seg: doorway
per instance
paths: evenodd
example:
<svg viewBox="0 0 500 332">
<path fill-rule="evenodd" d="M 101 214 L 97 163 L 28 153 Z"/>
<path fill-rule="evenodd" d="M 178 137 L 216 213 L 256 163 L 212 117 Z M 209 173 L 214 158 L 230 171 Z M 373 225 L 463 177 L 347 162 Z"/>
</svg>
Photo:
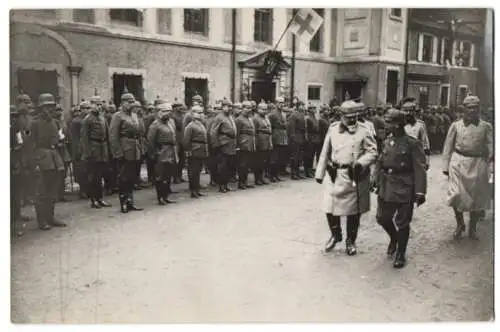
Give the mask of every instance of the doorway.
<svg viewBox="0 0 500 332">
<path fill-rule="evenodd" d="M 252 81 L 251 88 L 251 99 L 258 103 L 260 103 L 262 99 L 267 102 L 274 102 L 276 99 L 276 82 L 270 81 L 261 80 L 257 81 Z"/>
<path fill-rule="evenodd" d="M 340 96 L 341 102 L 348 100 L 350 100 L 363 97 L 362 96 L 362 92 L 364 84 L 363 82 L 345 82 L 339 84 L 338 95 Z"/>
<path fill-rule="evenodd" d="M 398 80 L 399 72 L 395 70 L 388 70 L 387 73 L 386 94 L 386 103 L 393 104 L 391 105 L 395 105 L 397 104 L 398 88 Z"/>
<path fill-rule="evenodd" d="M 422 109 L 426 109 L 428 107 L 429 103 L 429 90 L 427 86 L 420 86 L 419 89 L 419 104 Z"/>
<path fill-rule="evenodd" d="M 140 75 L 135 75 L 113 74 L 113 98 L 115 105 L 119 106 L 121 103 L 121 97 L 124 92 L 126 87 L 128 92 L 133 94 L 137 101 L 144 102 L 143 77 Z"/>
<path fill-rule="evenodd" d="M 35 106 L 40 94 L 45 93 L 50 93 L 55 97 L 56 102 L 60 103 L 59 88 L 57 82 L 58 75 L 56 71 L 25 69 L 18 69 L 18 91 L 12 91 L 16 96 L 13 96 L 15 102 L 15 97 L 21 92 L 29 95 Z"/>
<path fill-rule="evenodd" d="M 185 86 L 185 92 L 184 101 L 187 107 L 192 108 L 192 98 L 196 95 L 200 95 L 203 99 L 203 106 L 205 109 L 208 104 L 208 79 L 203 79 L 185 78 L 184 82 Z"/>
</svg>

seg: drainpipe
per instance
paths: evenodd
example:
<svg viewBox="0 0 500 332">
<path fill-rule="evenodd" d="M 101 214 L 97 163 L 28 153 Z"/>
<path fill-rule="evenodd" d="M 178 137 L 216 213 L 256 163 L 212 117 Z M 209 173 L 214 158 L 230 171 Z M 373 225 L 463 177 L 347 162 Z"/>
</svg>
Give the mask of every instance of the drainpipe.
<svg viewBox="0 0 500 332">
<path fill-rule="evenodd" d="M 236 66 L 236 23 L 237 9 L 232 9 L 232 42 L 231 63 L 231 98 L 233 104 L 235 101 L 235 88 Z"/>
<path fill-rule="evenodd" d="M 408 77 L 409 59 L 410 31 L 411 9 L 409 8 L 407 9 L 406 22 L 407 23 L 406 30 L 405 51 L 404 73 L 403 94 L 403 98 L 407 97 L 408 87 Z"/>
</svg>

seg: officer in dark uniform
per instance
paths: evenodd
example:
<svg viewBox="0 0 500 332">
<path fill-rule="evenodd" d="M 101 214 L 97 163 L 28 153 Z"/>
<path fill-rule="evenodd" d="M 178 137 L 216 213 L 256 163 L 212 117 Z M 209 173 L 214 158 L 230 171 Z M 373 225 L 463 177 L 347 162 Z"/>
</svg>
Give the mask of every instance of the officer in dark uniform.
<svg viewBox="0 0 500 332">
<path fill-rule="evenodd" d="M 71 161 L 71 157 L 69 153 L 68 148 L 69 144 L 67 136 L 67 129 L 64 125 L 62 119 L 62 108 L 60 104 L 56 104 L 56 106 L 50 110 L 50 114 L 54 121 L 58 129 L 59 143 L 56 150 L 60 155 L 64 165 L 64 170 L 60 173 L 61 179 L 59 183 L 60 185 L 58 193 L 58 201 L 64 202 L 68 200 L 64 197 L 65 191 L 65 181 L 66 177 Z"/>
<path fill-rule="evenodd" d="M 107 167 L 105 168 L 103 177 L 104 179 L 104 187 L 107 195 L 111 195 L 117 192 L 118 188 L 117 181 L 118 168 L 117 167 L 116 160 L 113 156 L 110 148 L 108 151 L 110 160 Z M 104 116 L 108 130 L 108 134 L 110 126 L 112 117 L 116 112 L 116 106 L 111 100 L 105 108 L 104 112 Z M 109 143 L 109 137 L 108 140 Z"/>
<path fill-rule="evenodd" d="M 120 204 L 122 213 L 133 211 L 144 210 L 135 206 L 133 198 L 133 193 L 134 187 L 137 182 L 137 164 L 141 158 L 140 135 L 139 121 L 136 114 L 132 112 L 132 107 L 141 107 L 134 97 L 131 93 L 124 93 L 121 97 L 121 110 L 113 115 L 111 122 L 109 133 L 109 138 L 112 155 L 117 160 L 118 170 L 118 183 Z"/>
<path fill-rule="evenodd" d="M 22 183 L 22 174 L 23 170 L 22 163 L 22 154 L 23 140 L 21 132 L 21 125 L 19 119 L 19 114 L 15 106 L 11 105 L 10 108 L 10 179 L 11 181 L 10 186 L 11 220 L 11 236 L 16 234 L 16 225 L 21 219 L 21 205 Z M 20 230 L 16 235 L 21 236 L 23 234 Z"/>
<path fill-rule="evenodd" d="M 146 107 L 146 113 L 143 118 L 144 122 L 145 132 L 148 133 L 150 125 L 156 120 L 156 112 L 155 107 L 152 103 L 148 103 Z M 146 149 L 146 157 L 145 155 L 146 162 L 146 166 L 148 182 L 153 183 L 154 181 L 154 161 L 150 157 L 148 149 Z"/>
<path fill-rule="evenodd" d="M 318 146 L 320 143 L 320 133 L 319 122 L 316 116 L 316 107 L 311 104 L 308 108 L 307 113 L 305 117 L 305 137 L 303 159 L 304 170 L 305 176 L 309 178 L 313 178 L 314 176 L 313 172 L 314 156 Z"/>
<path fill-rule="evenodd" d="M 72 118 L 69 124 L 69 137 L 75 182 L 79 185 L 79 197 L 84 198 L 88 196 L 87 189 L 87 177 L 85 163 L 82 159 L 82 152 L 81 137 L 83 117 L 82 108 L 86 111 L 90 108 L 90 104 L 87 102 L 82 102 L 78 107 L 74 107 L 73 110 Z"/>
<path fill-rule="evenodd" d="M 66 224 L 58 221 L 54 218 L 55 205 L 60 187 L 61 174 L 64 170 L 64 165 L 61 157 L 57 150 L 61 145 L 60 137 L 58 131 L 56 122 L 50 117 L 50 112 L 56 105 L 53 94 L 45 93 L 39 96 L 38 109 L 38 116 L 33 122 L 31 134 L 33 139 L 34 149 L 33 160 L 35 164 L 35 171 L 37 175 L 37 197 L 35 206 L 37 218 L 40 229 L 45 230 L 49 230 L 52 226 L 59 227 L 66 227 Z"/>
<path fill-rule="evenodd" d="M 223 100 L 222 107 L 222 111 L 215 118 L 211 126 L 210 133 L 210 138 L 212 146 L 217 157 L 217 167 L 218 173 L 217 178 L 220 192 L 225 193 L 231 191 L 229 184 L 234 166 L 237 144 L 236 139 L 237 131 L 235 122 L 230 113 L 231 103 L 227 100 Z"/>
<path fill-rule="evenodd" d="M 176 166 L 179 159 L 177 151 L 176 130 L 174 121 L 171 121 L 172 111 L 172 105 L 169 103 L 162 103 L 157 106 L 158 114 L 158 118 L 149 128 L 147 135 L 147 141 L 149 145 L 148 150 L 152 152 L 155 163 L 155 185 L 157 196 L 158 205 L 164 205 L 167 203 L 176 203 L 167 197 L 172 191 L 170 185 L 176 173 Z"/>
<path fill-rule="evenodd" d="M 174 120 L 176 129 L 176 136 L 178 147 L 179 155 L 179 159 L 176 165 L 175 173 L 174 178 L 174 183 L 178 184 L 185 181 L 182 176 L 183 170 L 185 164 L 185 160 L 184 149 L 182 145 L 183 140 L 183 136 L 184 126 L 183 126 L 185 115 L 185 109 L 184 111 L 181 103 L 175 103 L 171 106 L 173 107 L 172 119 Z M 194 103 L 198 103 L 196 100 Z"/>
<path fill-rule="evenodd" d="M 270 122 L 272 130 L 272 141 L 273 149 L 271 153 L 271 165 L 270 169 L 271 180 L 277 181 L 281 181 L 279 175 L 283 168 L 286 168 L 286 164 L 288 156 L 288 146 L 287 119 L 284 109 L 284 98 L 279 96 L 276 100 L 276 108 L 269 114 L 268 118 Z"/>
<path fill-rule="evenodd" d="M 255 134 L 256 136 L 255 126 L 253 119 L 251 105 L 250 103 L 244 103 L 245 106 L 239 114 L 235 121 L 237 132 L 237 146 L 239 155 L 238 162 L 238 177 L 239 179 L 238 188 L 243 190 L 249 188 L 253 188 L 253 185 L 248 185 L 248 179 L 249 169 L 252 168 L 255 175 L 255 153 L 256 149 Z"/>
<path fill-rule="evenodd" d="M 201 188 L 200 181 L 200 175 L 205 161 L 208 156 L 208 135 L 207 130 L 203 122 L 204 115 L 201 106 L 196 105 L 191 108 L 191 121 L 185 126 L 183 138 L 184 142 L 183 143 L 188 164 L 188 169 L 189 187 L 192 198 L 198 198 L 205 195 L 200 192 Z"/>
<path fill-rule="evenodd" d="M 397 268 L 403 268 L 406 262 L 405 256 L 410 232 L 410 223 L 412 219 L 414 204 L 419 206 L 425 202 L 427 182 L 426 171 L 426 160 L 422 143 L 418 140 L 406 134 L 405 127 L 405 116 L 403 112 L 395 109 L 389 109 L 385 116 L 385 120 L 390 134 L 384 143 L 383 149 L 376 163 L 373 186 L 378 192 L 377 223 L 381 225 L 390 237 L 390 242 L 386 253 L 391 257 L 396 253 L 393 266 Z"/>
<path fill-rule="evenodd" d="M 255 169 L 254 173 L 256 185 L 265 185 L 270 184 L 264 178 L 264 173 L 269 169 L 270 155 L 272 148 L 272 133 L 271 124 L 267 116 L 268 105 L 264 103 L 260 103 L 253 120 L 255 126 L 256 138 L 256 150 Z M 248 101 L 243 102 L 244 107 L 248 107 Z M 270 176 L 269 177 L 272 182 L 276 182 L 276 180 Z"/>
<path fill-rule="evenodd" d="M 87 192 L 91 200 L 91 207 L 98 209 L 102 207 L 110 207 L 111 205 L 103 200 L 103 191 L 101 183 L 105 170 L 109 165 L 109 135 L 108 126 L 104 117 L 101 113 L 101 101 L 94 97 L 94 101 L 91 105 L 89 113 L 82 122 L 81 142 L 82 150 L 82 160 L 86 163 L 86 167 L 88 174 L 88 179 Z"/>
<path fill-rule="evenodd" d="M 217 114 L 221 111 L 222 105 L 220 102 L 216 102 L 212 111 L 207 110 L 206 115 L 206 122 L 205 120 L 208 136 L 208 143 L 209 155 L 207 161 L 206 161 L 210 176 L 210 186 L 217 186 L 219 182 L 218 178 L 217 162 L 217 158 L 216 151 L 213 147 L 213 143 L 211 135 L 210 136 L 212 126 L 216 118 Z"/>
<path fill-rule="evenodd" d="M 287 129 L 291 158 L 291 179 L 294 180 L 303 179 L 304 177 L 300 173 L 300 164 L 304 150 L 305 139 L 306 125 L 305 116 L 304 111 L 305 111 L 303 103 L 299 101 L 298 107 L 292 111 L 290 115 L 287 120 Z"/>
</svg>

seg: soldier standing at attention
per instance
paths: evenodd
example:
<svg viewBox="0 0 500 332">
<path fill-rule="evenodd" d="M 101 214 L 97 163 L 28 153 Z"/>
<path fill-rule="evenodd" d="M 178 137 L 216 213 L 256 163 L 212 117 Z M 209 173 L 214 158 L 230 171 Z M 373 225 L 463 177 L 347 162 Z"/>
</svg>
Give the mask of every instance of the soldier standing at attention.
<svg viewBox="0 0 500 332">
<path fill-rule="evenodd" d="M 291 159 L 291 179 L 294 180 L 305 179 L 300 173 L 300 163 L 302 159 L 306 137 L 305 138 L 306 133 L 305 108 L 303 102 L 299 102 L 298 107 L 294 109 L 288 118 L 286 122 L 287 126 L 287 132 L 289 145 L 290 149 Z"/>
<path fill-rule="evenodd" d="M 68 150 L 67 128 L 64 125 L 62 118 L 62 108 L 60 104 L 56 104 L 56 106 L 50 110 L 50 114 L 53 119 L 57 127 L 59 139 L 59 143 L 56 150 L 60 155 L 64 165 L 64 170 L 60 173 L 61 179 L 59 182 L 58 201 L 62 202 L 66 202 L 67 200 L 64 195 L 65 193 L 65 181 L 68 169 L 70 165 L 71 161 L 71 157 Z"/>
<path fill-rule="evenodd" d="M 209 157 L 208 148 L 208 135 L 207 130 L 203 122 L 204 115 L 201 106 L 196 105 L 191 108 L 191 121 L 185 126 L 183 138 L 184 142 L 183 143 L 188 164 L 188 169 L 189 187 L 191 194 L 191 198 L 198 198 L 204 196 L 201 192 L 200 176 L 205 160 Z"/>
<path fill-rule="evenodd" d="M 453 208 L 457 224 L 454 236 L 457 240 L 465 230 L 464 212 L 470 212 L 469 231 L 469 237 L 477 240 L 476 229 L 476 223 L 481 218 L 482 212 L 488 208 L 491 193 L 485 189 L 489 188 L 489 165 L 494 158 L 492 126 L 487 122 L 480 119 L 479 98 L 475 96 L 469 96 L 464 99 L 464 109 L 463 118 L 453 123 L 448 131 L 443 150 L 443 172 L 448 178 L 447 204 Z"/>
<path fill-rule="evenodd" d="M 215 118 L 211 127 L 210 134 L 210 138 L 214 151 L 217 156 L 217 176 L 219 188 L 219 192 L 224 193 L 231 191 L 229 185 L 234 167 L 233 163 L 235 159 L 237 146 L 236 137 L 237 135 L 235 122 L 230 114 L 230 102 L 224 99 L 222 105 L 222 110 Z"/>
<path fill-rule="evenodd" d="M 111 205 L 103 200 L 103 190 L 101 182 L 104 176 L 104 173 L 109 164 L 109 137 L 108 126 L 104 117 L 101 113 L 101 105 L 99 96 L 93 96 L 94 102 L 90 104 L 90 112 L 82 121 L 81 139 L 82 155 L 81 159 L 85 162 L 89 180 L 87 187 L 87 192 L 91 201 L 91 208 L 99 209 L 103 207 L 110 207 Z"/>
<path fill-rule="evenodd" d="M 141 157 L 139 121 L 136 114 L 132 112 L 132 108 L 141 106 L 135 99 L 131 93 L 124 93 L 121 97 L 121 110 L 114 114 L 112 118 L 109 133 L 109 138 L 112 155 L 117 160 L 119 199 L 122 214 L 131 211 L 139 211 L 144 209 L 135 206 L 133 196 L 134 187 L 137 182 L 137 164 Z"/>
<path fill-rule="evenodd" d="M 147 107 L 146 108 L 146 113 L 144 117 L 144 120 L 145 132 L 148 133 L 150 125 L 156 120 L 156 116 L 155 107 L 152 103 L 148 103 Z M 151 158 L 148 149 L 146 149 L 145 160 L 146 158 L 146 166 L 147 172 L 148 182 L 152 184 L 154 183 L 154 162 Z M 148 143 L 145 144 L 148 145 Z"/>
<path fill-rule="evenodd" d="M 325 182 L 325 210 L 328 223 L 331 232 L 331 236 L 326 245 L 325 252 L 333 250 L 336 244 L 342 241 L 342 233 L 340 219 L 343 215 L 347 217 L 347 228 L 346 253 L 350 256 L 357 254 L 356 242 L 361 214 L 370 210 L 370 165 L 376 160 L 377 150 L 375 138 L 363 124 L 357 121 L 359 112 L 363 109 L 364 105 L 351 101 L 346 101 L 341 105 L 342 117 L 341 122 L 334 123 L 330 127 L 325 140 L 316 170 L 315 178 L 318 183 L 322 184 L 327 170 L 330 175 Z"/>
<path fill-rule="evenodd" d="M 158 119 L 150 127 L 147 136 L 148 145 L 150 145 L 149 150 L 154 153 L 155 167 L 155 185 L 157 196 L 158 205 L 165 205 L 165 203 L 175 203 L 175 201 L 169 200 L 168 196 L 172 192 L 170 187 L 172 178 L 175 176 L 176 166 L 179 159 L 177 152 L 177 146 L 175 122 L 171 121 L 172 111 L 172 105 L 168 103 L 157 104 L 158 114 Z"/>
<path fill-rule="evenodd" d="M 310 178 L 314 178 L 313 170 L 314 158 L 315 151 L 320 142 L 319 134 L 320 134 L 319 122 L 316 116 L 316 107 L 311 104 L 308 108 L 307 113 L 305 117 L 305 137 L 303 161 L 305 177 Z"/>
<path fill-rule="evenodd" d="M 257 113 L 254 115 L 255 135 L 256 144 L 255 169 L 254 173 L 256 185 L 265 185 L 270 184 L 264 178 L 264 174 L 269 166 L 270 154 L 272 150 L 272 132 L 271 125 L 266 115 L 268 106 L 264 103 L 260 103 L 258 106 Z M 249 102 L 247 101 L 243 102 L 243 107 L 249 107 Z M 273 178 L 271 178 L 272 183 L 277 181 Z"/>
<path fill-rule="evenodd" d="M 284 104 L 284 98 L 279 96 L 276 100 L 276 107 L 274 111 L 270 113 L 268 117 L 272 128 L 272 141 L 273 149 L 271 153 L 271 180 L 281 181 L 279 175 L 283 168 L 285 168 L 288 152 L 287 153 L 288 145 L 287 122 L 286 116 L 283 110 Z"/>
<path fill-rule="evenodd" d="M 186 181 L 182 178 L 182 174 L 185 163 L 185 159 L 184 148 L 182 145 L 183 140 L 184 124 L 184 120 L 186 112 L 182 104 L 176 103 L 172 105 L 173 109 L 173 113 L 171 118 L 174 120 L 176 132 L 176 140 L 178 145 L 177 147 L 179 155 L 179 159 L 177 162 L 174 175 L 174 183 L 178 184 Z M 195 100 L 193 104 L 197 103 Z"/>
<path fill-rule="evenodd" d="M 389 132 L 389 136 L 384 143 L 383 150 L 379 157 L 375 167 L 373 187 L 378 189 L 377 223 L 386 231 L 390 238 L 387 254 L 390 259 L 396 253 L 393 264 L 394 268 L 403 268 L 406 262 L 405 256 L 410 232 L 410 224 L 413 214 L 413 207 L 415 203 L 419 206 L 425 202 L 426 188 L 427 184 L 425 155 L 421 141 L 409 136 L 405 130 L 405 116 L 403 112 L 395 109 L 389 109 L 385 116 L 385 120 Z"/>
<path fill-rule="evenodd" d="M 108 151 L 110 161 L 105 169 L 104 176 L 104 185 L 107 195 L 111 195 L 118 191 L 117 182 L 117 174 L 118 174 L 116 161 L 111 152 L 111 148 Z M 116 111 L 116 107 L 111 100 L 105 108 L 105 112 L 104 116 L 108 127 L 108 134 L 110 129 L 111 120 L 113 115 Z M 109 137 L 108 140 L 109 143 Z"/>
<path fill-rule="evenodd" d="M 405 116 L 406 120 L 406 124 L 404 127 L 406 134 L 416 139 L 421 142 L 426 156 L 426 169 L 430 168 L 429 167 L 430 146 L 425 123 L 421 120 L 416 118 L 416 114 L 418 109 L 414 99 L 410 99 L 403 103 L 402 107 L 402 111 Z"/>
<path fill-rule="evenodd" d="M 35 207 L 39 228 L 43 230 L 49 230 L 52 226 L 59 227 L 66 227 L 66 224 L 56 220 L 54 216 L 55 206 L 60 186 L 61 174 L 64 170 L 64 165 L 60 155 L 56 149 L 61 146 L 57 125 L 50 115 L 51 111 L 56 105 L 53 95 L 48 93 L 44 93 L 39 96 L 38 109 L 38 117 L 34 121 L 32 127 L 32 135 L 34 146 L 34 154 L 32 155 L 35 166 L 35 172 L 37 175 L 37 197 Z"/>
<path fill-rule="evenodd" d="M 217 157 L 216 150 L 213 145 L 214 143 L 210 134 L 212 126 L 216 118 L 216 116 L 221 110 L 222 104 L 216 101 L 213 111 L 208 111 L 207 109 L 207 113 L 206 126 L 208 135 L 208 140 L 209 156 L 207 161 L 210 177 L 210 186 L 217 186 L 219 182 L 218 178 L 217 161 Z"/>
<path fill-rule="evenodd" d="M 249 188 L 253 188 L 254 186 L 248 184 L 248 177 L 249 169 L 252 168 L 255 175 L 255 152 L 256 148 L 255 139 L 255 126 L 253 122 L 251 103 L 245 103 L 245 108 L 241 111 L 239 115 L 235 120 L 237 132 L 237 146 L 239 150 L 238 167 L 238 177 L 239 179 L 238 188 L 243 190 Z M 256 177 L 254 181 L 257 181 Z"/>
<path fill-rule="evenodd" d="M 88 185 L 87 181 L 88 175 L 86 172 L 85 162 L 82 158 L 82 148 L 81 139 L 83 116 L 82 110 L 88 111 L 91 107 L 88 102 L 81 102 L 79 107 L 74 107 L 71 122 L 70 120 L 69 136 L 73 166 L 75 182 L 79 184 L 79 197 L 84 198 L 89 195 L 87 185 Z"/>
</svg>

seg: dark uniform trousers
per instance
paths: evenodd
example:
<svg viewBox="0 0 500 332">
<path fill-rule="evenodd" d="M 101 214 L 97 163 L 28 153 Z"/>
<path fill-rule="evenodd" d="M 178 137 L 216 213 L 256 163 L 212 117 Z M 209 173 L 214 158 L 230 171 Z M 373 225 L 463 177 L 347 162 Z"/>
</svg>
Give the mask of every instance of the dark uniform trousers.
<svg viewBox="0 0 500 332">
<path fill-rule="evenodd" d="M 58 198 L 61 178 L 61 170 L 45 170 L 37 174 L 37 191 L 36 193 L 37 197 L 35 209 L 36 208 L 37 219 L 40 226 L 51 224 L 54 220 L 55 203 Z"/>
<path fill-rule="evenodd" d="M 217 149 L 214 149 L 210 147 L 209 150 L 209 156 L 206 161 L 207 167 L 209 171 L 210 175 L 210 179 L 211 183 L 219 183 L 218 174 L 218 163 L 217 165 L 218 160 Z"/>
<path fill-rule="evenodd" d="M 198 157 L 194 156 L 191 156 L 187 158 L 188 164 L 188 172 L 189 188 L 191 192 L 199 192 L 201 189 L 200 180 L 200 176 L 203 166 L 205 159 L 205 158 Z"/>
<path fill-rule="evenodd" d="M 290 144 L 290 148 L 291 166 L 292 174 L 294 174 L 298 175 L 299 172 L 300 162 L 303 158 L 305 144 L 302 142 L 298 142 L 292 141 Z"/>
<path fill-rule="evenodd" d="M 270 151 L 266 151 L 258 150 L 255 153 L 254 173 L 255 179 L 256 180 L 263 180 L 264 172 L 267 172 L 269 168 L 270 164 Z"/>
<path fill-rule="evenodd" d="M 238 170 L 238 175 L 240 183 L 246 184 L 248 180 L 248 177 L 249 171 L 251 168 L 255 174 L 255 152 L 251 151 L 239 151 Z"/>
<path fill-rule="evenodd" d="M 133 190 L 138 181 L 137 165 L 141 157 L 140 137 L 141 133 L 138 120 L 135 114 L 127 114 L 124 110 L 113 114 L 109 131 L 109 140 L 111 149 L 111 153 L 117 161 L 117 176 L 120 204 L 133 204 Z"/>
<path fill-rule="evenodd" d="M 288 146 L 286 145 L 274 145 L 271 155 L 270 162 L 271 160 L 271 176 L 276 177 L 286 168 L 286 166 L 289 154 Z"/>
<path fill-rule="evenodd" d="M 236 154 L 230 154 L 226 153 L 219 149 L 217 153 L 217 170 L 219 185 L 227 186 L 230 182 L 233 176 L 234 172 L 236 168 Z"/>
<path fill-rule="evenodd" d="M 176 175 L 177 165 L 176 163 L 157 161 L 155 165 L 155 183 L 159 196 L 166 199 L 171 192 L 171 186 L 172 178 Z"/>
<path fill-rule="evenodd" d="M 118 174 L 117 160 L 113 159 L 111 159 L 104 167 L 103 173 L 104 185 L 105 190 L 109 193 L 111 193 L 117 189 L 117 172 Z"/>
<path fill-rule="evenodd" d="M 97 201 L 102 200 L 103 196 L 102 185 L 101 181 L 103 178 L 109 163 L 103 161 L 87 160 L 87 167 L 89 176 L 89 180 L 87 188 L 87 193 L 91 199 Z"/>
<path fill-rule="evenodd" d="M 316 149 L 317 144 L 309 140 L 305 142 L 304 146 L 303 163 L 304 167 L 304 171 L 306 175 L 311 174 L 312 172 L 314 161 L 314 157 Z"/>
<path fill-rule="evenodd" d="M 378 203 L 376 217 L 377 223 L 382 226 L 389 236 L 391 240 L 397 242 L 397 251 L 404 256 L 408 242 L 410 230 L 410 224 L 413 214 L 413 205 L 415 201 L 415 194 L 418 193 L 425 195 L 427 183 L 426 172 L 426 159 L 421 142 L 409 136 L 405 135 L 397 138 L 390 137 L 384 142 L 384 146 L 376 165 L 375 174 L 378 186 Z"/>
</svg>

